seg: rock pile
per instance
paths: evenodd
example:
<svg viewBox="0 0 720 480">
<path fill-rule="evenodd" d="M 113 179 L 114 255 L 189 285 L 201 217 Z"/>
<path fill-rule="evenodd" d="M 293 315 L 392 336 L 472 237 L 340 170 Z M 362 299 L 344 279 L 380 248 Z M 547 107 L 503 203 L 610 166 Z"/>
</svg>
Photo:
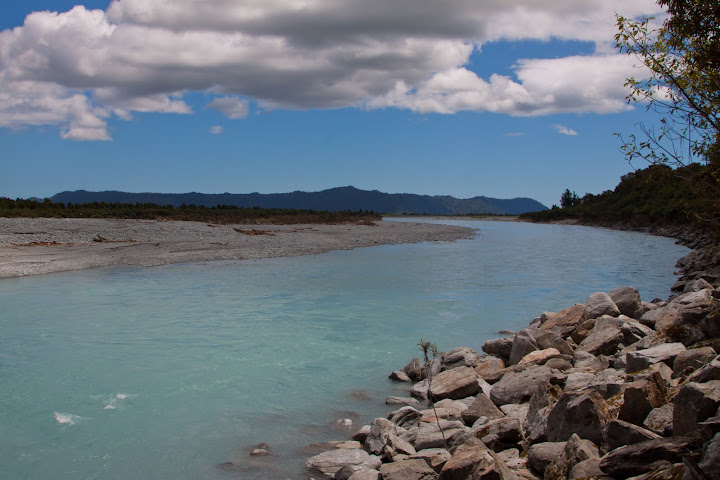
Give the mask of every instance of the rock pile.
<svg viewBox="0 0 720 480">
<path fill-rule="evenodd" d="M 623 478 L 650 479 L 720 479 L 720 299 L 720 292 L 703 279 L 684 282 L 683 293 L 666 301 L 643 302 L 635 288 L 626 287 L 590 295 L 586 302 L 555 313 L 545 312 L 514 335 L 486 341 L 480 353 L 465 347 L 453 349 L 427 365 L 414 358 L 403 370 L 391 373 L 392 380 L 408 382 L 411 398 L 393 397 L 389 403 L 399 407 L 384 418 L 377 418 L 353 435 L 354 447 L 332 450 L 310 458 L 305 465 L 315 474 L 327 478 L 361 480 L 468 479 L 600 479 Z"/>
</svg>

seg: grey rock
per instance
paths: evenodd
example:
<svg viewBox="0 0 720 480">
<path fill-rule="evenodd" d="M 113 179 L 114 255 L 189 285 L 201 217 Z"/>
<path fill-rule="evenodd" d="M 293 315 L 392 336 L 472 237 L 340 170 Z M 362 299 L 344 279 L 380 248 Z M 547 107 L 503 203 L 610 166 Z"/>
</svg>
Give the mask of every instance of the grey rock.
<svg viewBox="0 0 720 480">
<path fill-rule="evenodd" d="M 673 365 L 673 372 L 672 377 L 675 378 L 686 376 L 708 364 L 717 356 L 714 350 L 710 347 L 701 347 L 699 348 L 692 348 L 680 353 L 675 359 Z"/>
<path fill-rule="evenodd" d="M 680 388 L 673 401 L 674 405 L 673 416 L 673 429 L 674 435 L 685 435 L 698 431 L 698 423 L 703 421 L 715 415 L 720 405 L 720 380 L 714 380 L 704 383 L 697 383 L 693 382 L 687 383 Z"/>
<path fill-rule="evenodd" d="M 403 372 L 413 381 L 421 381 L 424 377 L 424 366 L 419 358 L 414 358 L 403 368 Z"/>
<path fill-rule="evenodd" d="M 615 419 L 609 421 L 605 426 L 603 434 L 604 440 L 610 450 L 620 447 L 624 445 L 629 445 L 648 440 L 657 439 L 661 436 L 647 429 L 622 420 Z"/>
<path fill-rule="evenodd" d="M 553 369 L 559 370 L 564 372 L 572 369 L 573 367 L 572 363 L 564 356 L 560 358 L 552 358 L 545 362 L 545 365 Z"/>
<path fill-rule="evenodd" d="M 466 425 L 471 425 L 477 421 L 481 417 L 485 417 L 491 420 L 502 418 L 505 416 L 489 398 L 484 393 L 479 393 L 475 398 L 472 404 L 465 410 L 461 414 L 462 418 Z"/>
<path fill-rule="evenodd" d="M 610 368 L 608 368 L 595 374 L 591 382 L 586 387 L 585 389 L 597 391 L 603 398 L 607 399 L 621 392 L 625 384 L 625 378 L 622 371 Z"/>
<path fill-rule="evenodd" d="M 591 373 L 576 372 L 568 374 L 565 384 L 565 391 L 575 391 L 584 388 L 590 384 L 595 378 L 595 374 Z"/>
<path fill-rule="evenodd" d="M 419 405 L 419 401 L 417 399 L 409 397 L 401 397 L 391 396 L 386 399 L 386 404 L 389 405 L 415 406 Z"/>
<path fill-rule="evenodd" d="M 416 435 L 414 446 L 417 451 L 430 448 L 439 448 L 445 446 L 445 441 L 450 442 L 457 436 L 465 432 L 467 429 L 462 422 L 456 421 L 439 420 L 440 425 L 439 429 L 436 422 L 426 423 L 422 423 Z"/>
<path fill-rule="evenodd" d="M 386 445 L 388 445 L 389 439 L 391 435 L 395 435 L 397 431 L 395 423 L 383 418 L 375 418 L 370 425 L 371 429 L 365 441 L 365 449 L 368 453 L 376 455 L 381 455 L 383 452 Z"/>
<path fill-rule="evenodd" d="M 655 372 L 645 380 L 639 380 L 626 384 L 623 394 L 623 404 L 620 408 L 618 418 L 629 422 L 636 425 L 642 425 L 645 419 L 652 409 L 660 407 L 666 403 L 668 394 L 665 384 L 659 373 Z"/>
<path fill-rule="evenodd" d="M 515 365 L 527 354 L 540 349 L 537 342 L 529 329 L 524 329 L 517 332 L 513 340 L 512 347 L 508 362 L 509 365 Z"/>
<path fill-rule="evenodd" d="M 510 356 L 513 343 L 513 337 L 503 337 L 486 341 L 482 346 L 482 350 L 488 354 L 507 360 Z"/>
<path fill-rule="evenodd" d="M 556 349 L 551 347 L 546 349 L 533 351 L 525 355 L 518 363 L 520 365 L 541 365 L 545 364 L 549 360 L 562 357 L 562 354 Z"/>
<path fill-rule="evenodd" d="M 702 470 L 708 480 L 720 480 L 720 433 L 717 433 L 707 446 L 704 452 L 699 466 Z"/>
<path fill-rule="evenodd" d="M 635 288 L 629 286 L 614 289 L 607 293 L 616 305 L 622 314 L 632 317 L 641 307 L 641 301 L 639 293 Z"/>
<path fill-rule="evenodd" d="M 701 444 L 700 436 L 690 437 L 675 436 L 676 437 L 651 440 L 615 449 L 602 458 L 600 465 L 601 470 L 608 475 L 618 478 L 627 478 L 647 473 L 669 464 L 682 462 L 683 457 L 697 458 L 696 451 Z"/>
<path fill-rule="evenodd" d="M 678 354 L 686 350 L 686 347 L 681 343 L 666 343 L 654 347 L 634 352 L 628 352 L 626 356 L 627 365 L 626 370 L 628 373 L 643 370 L 647 368 L 651 365 L 658 362 L 663 362 L 671 366 Z"/>
<path fill-rule="evenodd" d="M 447 461 L 452 457 L 449 451 L 443 448 L 431 448 L 418 451 L 416 454 L 410 456 L 411 459 L 423 459 L 427 463 L 437 472 L 439 472 Z"/>
<path fill-rule="evenodd" d="M 700 326 L 701 330 L 707 338 L 716 338 L 720 337 L 720 309 L 715 309 L 703 318 L 700 322 Z"/>
<path fill-rule="evenodd" d="M 352 440 L 360 442 L 364 442 L 370 432 L 371 427 L 369 426 L 371 425 L 363 425 L 362 427 L 351 436 Z"/>
<path fill-rule="evenodd" d="M 380 472 L 378 470 L 370 469 L 362 469 L 357 471 L 350 476 L 348 480 L 379 480 L 380 476 Z"/>
<path fill-rule="evenodd" d="M 388 416 L 388 420 L 403 428 L 409 428 L 409 427 L 417 424 L 420 420 L 422 416 L 421 412 L 411 406 L 406 406 L 392 412 Z"/>
<path fill-rule="evenodd" d="M 713 380 L 720 380 L 720 356 L 717 356 L 705 366 L 694 372 L 689 376 L 688 381 L 692 382 L 703 383 Z"/>
<path fill-rule="evenodd" d="M 576 351 L 574 355 L 574 362 L 575 368 L 589 372 L 596 373 L 606 369 L 609 367 L 609 363 L 606 359 L 598 357 L 590 353 L 583 351 Z"/>
<path fill-rule="evenodd" d="M 683 293 L 697 292 L 701 290 L 712 290 L 713 288 L 711 284 L 707 280 L 700 278 L 702 279 L 697 279 L 686 283 L 684 288 Z"/>
<path fill-rule="evenodd" d="M 567 478 L 569 480 L 585 480 L 589 479 L 598 480 L 611 480 L 611 477 L 605 475 L 600 468 L 600 463 L 601 459 L 599 458 L 590 458 L 576 463 L 572 468 Z"/>
<path fill-rule="evenodd" d="M 644 313 L 639 319 L 640 323 L 651 328 L 655 328 L 655 326 L 658 320 L 663 314 L 663 308 L 658 308 L 656 309 L 650 310 Z"/>
<path fill-rule="evenodd" d="M 596 355 L 609 355 L 615 352 L 620 342 L 624 339 L 624 335 L 618 326 L 610 325 L 607 328 L 597 329 L 597 324 L 595 328 L 578 346 L 578 350 L 587 352 Z"/>
<path fill-rule="evenodd" d="M 497 373 L 505 368 L 505 362 L 501 358 L 489 355 L 485 357 L 480 359 L 474 369 L 478 375 L 482 378 Z"/>
<path fill-rule="evenodd" d="M 419 400 L 426 400 L 428 393 L 428 379 L 423 380 L 414 384 L 410 391 L 410 395 L 415 398 Z"/>
<path fill-rule="evenodd" d="M 570 335 L 577 325 L 585 321 L 588 317 L 586 308 L 582 305 L 576 304 L 557 313 L 548 315 L 545 321 L 540 324 L 540 330 L 552 331 L 565 339 Z"/>
<path fill-rule="evenodd" d="M 442 356 L 442 369 L 445 370 L 452 369 L 460 366 L 473 367 L 477 364 L 479 357 L 478 353 L 474 350 L 466 347 L 458 347 L 448 352 Z"/>
<path fill-rule="evenodd" d="M 500 459 L 477 439 L 471 438 L 457 447 L 452 457 L 443 467 L 438 478 L 441 480 L 460 480 L 467 479 L 488 480 L 492 479 L 503 480 L 514 480 L 517 478 Z"/>
<path fill-rule="evenodd" d="M 436 473 L 423 459 L 409 459 L 397 462 L 384 464 L 380 467 L 380 472 L 382 480 L 429 480 L 438 478 Z"/>
<path fill-rule="evenodd" d="M 307 460 L 306 466 L 309 470 L 318 472 L 332 478 L 338 470 L 347 465 L 355 468 L 358 470 L 365 468 L 376 469 L 380 467 L 381 461 L 379 457 L 368 454 L 366 451 L 358 449 L 337 449 L 323 452 Z"/>
<path fill-rule="evenodd" d="M 411 378 L 403 371 L 393 371 L 389 376 L 390 379 L 395 381 L 408 383 L 412 382 Z"/>
<path fill-rule="evenodd" d="M 674 407 L 672 403 L 667 404 L 654 409 L 649 413 L 643 423 L 643 426 L 649 430 L 659 435 L 666 437 L 672 436 L 673 432 L 673 411 Z"/>
<path fill-rule="evenodd" d="M 601 444 L 603 428 L 610 418 L 607 402 L 595 391 L 588 392 L 574 392 L 564 393 L 549 413 L 547 433 L 548 440 L 554 442 L 567 440 L 576 432 L 580 437 L 591 441 L 596 444 Z"/>
<path fill-rule="evenodd" d="M 626 321 L 619 327 L 624 336 L 623 344 L 629 345 L 634 343 L 649 335 L 653 334 L 654 332 L 651 328 L 646 326 L 639 322 L 634 320 Z"/>
<path fill-rule="evenodd" d="M 564 391 L 558 386 L 547 383 L 538 387 L 532 395 L 528 405 L 528 412 L 524 426 L 525 433 L 527 438 L 530 443 L 542 442 L 547 441 L 547 429 L 548 419 L 550 412 Z"/>
<path fill-rule="evenodd" d="M 543 442 L 532 444 L 528 449 L 528 462 L 532 469 L 544 476 L 546 468 L 547 468 L 553 460 L 561 455 L 567 442 Z"/>
<path fill-rule="evenodd" d="M 510 403 L 523 403 L 528 400 L 536 389 L 540 386 L 549 382 L 553 383 L 557 383 L 559 376 L 546 366 L 534 366 L 520 372 L 507 372 L 500 381 L 495 384 L 491 392 L 490 398 L 495 404 L 499 406 Z"/>
<path fill-rule="evenodd" d="M 487 447 L 496 452 L 512 448 L 516 448 L 524 439 L 522 428 L 520 421 L 516 418 L 505 417 L 500 419 L 490 421 L 475 430 L 476 437 L 482 441 Z"/>
<path fill-rule="evenodd" d="M 586 301 L 585 304 L 588 319 L 594 319 L 603 315 L 618 316 L 620 315 L 620 311 L 609 295 L 604 292 L 597 292 L 589 296 Z"/>
<path fill-rule="evenodd" d="M 506 417 L 510 417 L 515 418 L 519 420 L 521 424 L 525 423 L 529 410 L 529 404 L 525 403 L 526 404 L 507 404 L 500 407 L 500 410 L 504 413 Z"/>
<path fill-rule="evenodd" d="M 582 439 L 577 434 L 573 434 L 566 443 L 562 453 L 554 459 L 546 469 L 544 475 L 546 479 L 566 479 L 576 464 L 589 459 L 599 459 L 599 455 L 597 447 L 591 441 Z"/>
<path fill-rule="evenodd" d="M 474 369 L 470 367 L 458 367 L 451 370 L 447 370 L 440 373 L 432 379 L 431 385 L 429 391 L 432 399 L 436 401 L 447 398 L 454 399 L 459 399 L 475 395 L 481 390 L 478 381 L 478 376 Z"/>
</svg>

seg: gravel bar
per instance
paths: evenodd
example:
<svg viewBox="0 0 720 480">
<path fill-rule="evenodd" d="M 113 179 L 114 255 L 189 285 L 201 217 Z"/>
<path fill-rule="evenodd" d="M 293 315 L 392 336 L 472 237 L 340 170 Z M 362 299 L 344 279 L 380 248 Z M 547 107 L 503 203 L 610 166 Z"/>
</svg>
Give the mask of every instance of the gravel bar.
<svg viewBox="0 0 720 480">
<path fill-rule="evenodd" d="M 252 259 L 316 254 L 371 246 L 434 241 L 452 241 L 470 238 L 474 235 L 474 230 L 462 227 L 422 223 L 379 221 L 372 225 L 351 224 L 337 225 L 218 225 L 196 222 L 99 219 L 0 218 L 0 278 L 5 278 L 102 267 L 127 265 L 145 267 L 188 262 Z"/>
</svg>

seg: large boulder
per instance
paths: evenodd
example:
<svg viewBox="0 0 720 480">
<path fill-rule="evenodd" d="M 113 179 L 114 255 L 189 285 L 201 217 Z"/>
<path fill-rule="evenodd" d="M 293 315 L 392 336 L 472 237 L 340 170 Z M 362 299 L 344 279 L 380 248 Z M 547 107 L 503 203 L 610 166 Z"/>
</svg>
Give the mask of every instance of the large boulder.
<svg viewBox="0 0 720 480">
<path fill-rule="evenodd" d="M 447 370 L 462 366 L 473 367 L 477 364 L 479 357 L 478 353 L 474 350 L 467 347 L 458 347 L 444 354 L 441 359 L 443 370 Z"/>
<path fill-rule="evenodd" d="M 413 459 L 417 458 L 422 459 L 432 467 L 437 472 L 439 472 L 443 466 L 452 456 L 449 451 L 444 448 L 433 448 L 417 451 L 415 455 L 410 455 L 409 458 Z"/>
<path fill-rule="evenodd" d="M 365 441 L 365 450 L 374 455 L 382 455 L 385 448 L 388 444 L 391 436 L 396 434 L 397 431 L 396 426 L 393 422 L 383 418 L 375 418 L 372 422 L 370 431 Z"/>
<path fill-rule="evenodd" d="M 474 427 L 476 437 L 482 441 L 487 447 L 496 452 L 499 452 L 511 448 L 516 448 L 523 442 L 524 437 L 520 421 L 516 418 L 507 417 L 499 419 L 493 420 L 486 423 L 476 429 Z"/>
<path fill-rule="evenodd" d="M 599 458 L 598 448 L 592 442 L 588 440 L 581 439 L 577 434 L 573 434 L 566 443 L 562 453 L 554 459 L 552 461 L 545 471 L 544 478 L 548 479 L 566 479 L 575 465 L 583 461 L 594 458 Z"/>
<path fill-rule="evenodd" d="M 673 400 L 674 405 L 673 418 L 673 431 L 675 435 L 685 435 L 698 431 L 698 423 L 715 415 L 720 405 L 720 380 L 714 380 L 704 383 L 699 383 L 691 382 L 682 386 Z"/>
<path fill-rule="evenodd" d="M 403 372 L 413 381 L 421 381 L 424 377 L 424 365 L 419 358 L 415 357 L 403 368 Z"/>
<path fill-rule="evenodd" d="M 704 383 L 713 380 L 720 380 L 720 356 L 717 356 L 711 361 L 706 365 L 694 372 L 689 376 L 688 381 L 700 383 Z"/>
<path fill-rule="evenodd" d="M 690 374 L 706 365 L 714 359 L 717 355 L 712 347 L 701 347 L 699 348 L 692 348 L 680 353 L 675 359 L 673 365 L 673 378 L 682 377 Z"/>
<path fill-rule="evenodd" d="M 547 441 L 547 435 L 548 417 L 550 412 L 564 391 L 558 386 L 547 383 L 538 387 L 533 393 L 529 402 L 529 407 L 524 426 L 527 439 L 530 443 L 542 442 Z"/>
<path fill-rule="evenodd" d="M 348 465 L 357 470 L 366 469 L 378 469 L 382 462 L 378 456 L 370 455 L 366 451 L 358 449 L 337 449 L 323 452 L 308 459 L 305 466 L 312 471 L 318 472 L 331 478 L 344 466 Z"/>
<path fill-rule="evenodd" d="M 479 393 L 475 398 L 468 408 L 461 413 L 462 418 L 466 425 L 471 425 L 481 417 L 485 417 L 489 420 L 493 420 L 501 418 L 505 416 L 489 398 L 484 393 Z"/>
<path fill-rule="evenodd" d="M 490 355 L 502 358 L 502 359 L 507 360 L 510 356 L 513 344 L 513 337 L 503 337 L 499 338 L 493 339 L 484 342 L 481 348 L 485 352 Z"/>
<path fill-rule="evenodd" d="M 609 421 L 606 425 L 604 429 L 603 435 L 605 442 L 610 450 L 626 445 L 629 445 L 649 440 L 661 438 L 659 434 L 625 421 L 615 419 Z"/>
<path fill-rule="evenodd" d="M 697 450 L 702 443 L 699 436 L 689 437 L 676 436 L 678 437 L 656 439 L 618 448 L 609 453 L 601 460 L 600 467 L 603 472 L 616 478 L 627 478 L 653 471 L 664 465 L 675 463 L 682 463 L 684 457 L 688 457 L 694 460 L 698 460 Z"/>
<path fill-rule="evenodd" d="M 604 328 L 598 328 L 597 322 L 593 330 L 580 344 L 577 349 L 594 355 L 612 355 L 616 351 L 618 346 L 624 339 L 624 335 L 620 328 L 613 325 L 609 325 Z"/>
<path fill-rule="evenodd" d="M 585 308 L 587 312 L 587 319 L 594 319 L 604 315 L 608 315 L 616 317 L 620 315 L 621 312 L 608 294 L 604 292 L 598 292 L 590 295 L 585 302 Z"/>
<path fill-rule="evenodd" d="M 416 409 L 411 406 L 405 406 L 388 414 L 388 420 L 401 427 L 408 428 L 418 423 L 423 415 Z M 371 427 L 369 426 L 367 435 Z"/>
<path fill-rule="evenodd" d="M 623 404 L 620 408 L 618 418 L 639 426 L 642 425 L 645 419 L 652 409 L 660 407 L 666 403 L 668 394 L 665 383 L 659 373 L 655 372 L 645 380 L 639 380 L 626 384 L 623 394 Z"/>
<path fill-rule="evenodd" d="M 704 452 L 699 466 L 702 470 L 708 480 L 720 480 L 720 433 L 717 433 L 708 444 Z"/>
<path fill-rule="evenodd" d="M 430 448 L 436 448 L 447 447 L 446 442 L 449 444 L 458 436 L 465 433 L 468 430 L 462 422 L 456 421 L 439 420 L 439 428 L 436 421 L 428 423 L 421 423 L 415 437 L 414 446 L 417 451 Z"/>
<path fill-rule="evenodd" d="M 480 358 L 474 369 L 479 376 L 484 379 L 486 377 L 494 374 L 501 371 L 506 367 L 505 362 L 501 358 L 489 355 Z"/>
<path fill-rule="evenodd" d="M 554 348 L 564 355 L 573 355 L 574 352 L 571 346 L 557 333 L 539 328 L 534 327 L 530 327 L 517 332 L 513 340 L 512 346 L 508 361 L 508 365 L 515 365 L 525 356 L 533 351 Z"/>
<path fill-rule="evenodd" d="M 532 444 L 528 449 L 528 462 L 531 468 L 543 476 L 547 468 L 553 460 L 561 455 L 567 442 L 542 442 Z"/>
<path fill-rule="evenodd" d="M 549 360 L 562 357 L 562 354 L 556 349 L 551 347 L 546 349 L 533 351 L 525 355 L 518 363 L 518 365 L 542 365 L 546 364 Z"/>
<path fill-rule="evenodd" d="M 545 321 L 538 327 L 543 330 L 552 331 L 564 338 L 566 338 L 570 335 L 577 325 L 583 322 L 587 319 L 587 311 L 583 305 L 576 304 L 557 313 L 549 315 Z"/>
<path fill-rule="evenodd" d="M 380 468 L 380 473 L 383 480 L 433 480 L 438 478 L 436 472 L 422 459 L 408 459 L 396 462 L 383 464 Z"/>
<path fill-rule="evenodd" d="M 604 426 L 610 418 L 607 403 L 600 394 L 594 391 L 588 392 L 572 392 L 564 393 L 549 413 L 548 419 L 547 436 L 549 441 L 554 442 L 568 440 L 576 432 L 581 438 L 589 440 L 596 444 L 601 444 Z"/>
<path fill-rule="evenodd" d="M 482 480 L 489 479 L 504 480 L 516 480 L 517 478 L 495 453 L 490 450 L 480 441 L 474 438 L 471 438 L 456 448 L 452 457 L 443 467 L 438 478 L 440 480 L 463 480 L 467 479 Z"/>
<path fill-rule="evenodd" d="M 524 370 L 517 372 L 510 371 L 503 376 L 501 380 L 494 385 L 489 398 L 498 406 L 513 403 L 517 404 L 527 402 L 537 388 L 547 383 L 557 383 L 560 377 L 547 366 L 532 366 Z"/>
<path fill-rule="evenodd" d="M 622 287 L 611 290 L 608 294 L 621 313 L 630 317 L 633 317 L 636 312 L 641 309 L 641 304 L 642 304 L 639 293 L 635 288 L 629 286 L 627 287 Z"/>
<path fill-rule="evenodd" d="M 658 362 L 664 362 L 671 368 L 676 356 L 687 349 L 682 343 L 665 343 L 646 349 L 626 353 L 626 372 L 635 372 L 646 369 L 651 365 Z"/>
<path fill-rule="evenodd" d="M 666 437 L 672 436 L 673 432 L 673 415 L 674 405 L 669 403 L 654 409 L 648 414 L 643 423 L 643 426 L 647 429 L 659 435 Z"/>
<path fill-rule="evenodd" d="M 475 395 L 480 391 L 480 386 L 478 382 L 478 376 L 474 369 L 470 367 L 458 367 L 440 373 L 431 380 L 429 391 L 432 399 L 436 401 L 447 398 L 454 399 L 460 399 Z"/>
</svg>

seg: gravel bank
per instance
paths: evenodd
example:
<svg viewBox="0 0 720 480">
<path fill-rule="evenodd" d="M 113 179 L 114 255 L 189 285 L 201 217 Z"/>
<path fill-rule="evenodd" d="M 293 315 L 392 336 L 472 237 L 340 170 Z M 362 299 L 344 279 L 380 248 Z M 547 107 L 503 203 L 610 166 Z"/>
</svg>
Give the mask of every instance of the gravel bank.
<svg viewBox="0 0 720 480">
<path fill-rule="evenodd" d="M 382 221 L 372 225 L 214 225 L 194 222 L 130 220 L 27 218 L 0 218 L 0 278 L 4 278 L 109 266 L 126 265 L 147 267 L 176 263 L 238 259 L 251 259 L 315 254 L 370 246 L 433 241 L 452 241 L 472 237 L 473 231 L 467 228 L 443 225 Z"/>
</svg>

